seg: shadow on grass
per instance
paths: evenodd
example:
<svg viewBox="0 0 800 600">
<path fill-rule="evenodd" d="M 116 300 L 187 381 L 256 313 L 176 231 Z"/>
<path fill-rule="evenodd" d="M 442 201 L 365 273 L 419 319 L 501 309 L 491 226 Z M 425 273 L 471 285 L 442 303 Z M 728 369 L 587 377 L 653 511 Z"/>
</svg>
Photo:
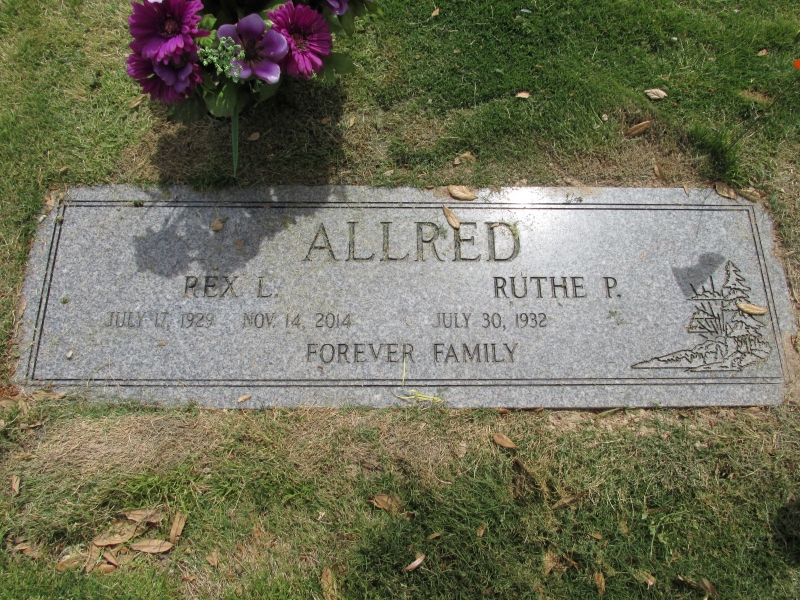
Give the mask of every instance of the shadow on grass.
<svg viewBox="0 0 800 600">
<path fill-rule="evenodd" d="M 157 171 L 161 185 L 188 184 L 202 189 L 228 186 L 246 186 L 260 184 L 288 184 L 321 185 L 333 180 L 342 162 L 342 130 L 338 125 L 341 119 L 345 97 L 341 84 L 324 84 L 320 82 L 295 82 L 288 79 L 275 97 L 243 113 L 240 117 L 239 164 L 237 176 L 233 176 L 230 121 L 208 116 L 200 121 L 186 124 L 158 138 L 158 146 L 151 162 Z"/>
<path fill-rule="evenodd" d="M 795 566 L 800 566 L 800 502 L 794 500 L 779 508 L 773 521 L 774 541 L 776 548 L 783 553 L 789 563 Z"/>
</svg>

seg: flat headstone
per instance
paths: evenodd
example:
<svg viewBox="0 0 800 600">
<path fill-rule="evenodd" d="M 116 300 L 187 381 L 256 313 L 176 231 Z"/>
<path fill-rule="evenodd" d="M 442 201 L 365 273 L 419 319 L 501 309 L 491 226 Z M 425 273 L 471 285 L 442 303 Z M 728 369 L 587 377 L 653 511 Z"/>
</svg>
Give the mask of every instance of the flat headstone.
<svg viewBox="0 0 800 600">
<path fill-rule="evenodd" d="M 748 405 L 780 403 L 785 397 L 795 327 L 785 274 L 773 251 L 772 224 L 764 210 L 746 201 L 731 201 L 703 190 L 582 188 L 512 188 L 481 192 L 474 202 L 460 202 L 435 191 L 349 187 L 281 187 L 201 193 L 187 189 L 146 190 L 123 186 L 72 190 L 41 224 L 30 257 L 18 343 L 17 381 L 26 386 L 48 385 L 93 396 L 224 407 L 284 405 L 400 405 L 442 400 L 450 406 L 568 407 Z M 458 231 L 446 221 L 443 203 L 461 220 Z"/>
</svg>

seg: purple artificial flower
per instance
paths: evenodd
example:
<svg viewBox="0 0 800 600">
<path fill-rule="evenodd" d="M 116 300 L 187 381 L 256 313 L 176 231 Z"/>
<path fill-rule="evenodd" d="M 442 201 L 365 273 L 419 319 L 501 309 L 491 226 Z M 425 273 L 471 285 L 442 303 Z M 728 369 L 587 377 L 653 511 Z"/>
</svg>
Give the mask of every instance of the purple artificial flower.
<svg viewBox="0 0 800 600">
<path fill-rule="evenodd" d="M 141 85 L 143 93 L 149 93 L 154 100 L 158 100 L 165 104 L 171 104 L 182 100 L 193 91 L 196 84 L 202 81 L 196 53 L 189 52 L 177 57 L 173 57 L 166 63 L 147 59 L 136 53 L 131 54 L 127 59 L 127 73 Z"/>
<path fill-rule="evenodd" d="M 287 55 L 289 48 L 287 41 L 281 34 L 271 29 L 267 32 L 265 21 L 257 14 L 251 14 L 240 20 L 236 26 L 227 24 L 219 27 L 217 34 L 218 38 L 232 38 L 236 44 L 242 47 L 244 54 L 244 59 L 231 61 L 240 68 L 239 77 L 245 79 L 254 76 L 269 83 L 276 83 L 280 77 L 280 67 L 277 63 Z"/>
<path fill-rule="evenodd" d="M 330 55 L 332 48 L 332 39 L 328 24 L 320 13 L 305 5 L 295 5 L 290 1 L 267 14 L 273 23 L 273 29 L 279 32 L 288 42 L 290 52 L 284 59 L 282 65 L 288 74 L 298 79 L 310 79 L 314 73 L 321 71 L 323 67 L 322 58 Z"/>
<path fill-rule="evenodd" d="M 143 58 L 163 62 L 169 62 L 170 57 L 179 55 L 185 51 L 195 51 L 194 38 L 208 36 L 208 31 L 198 31 L 197 24 L 202 20 L 198 12 L 204 8 L 201 0 L 143 0 L 143 4 L 132 2 L 133 11 L 128 21 L 131 35 L 135 39 L 130 45 L 133 51 L 140 54 Z"/>
<path fill-rule="evenodd" d="M 335 15 L 342 15 L 346 13 L 348 9 L 348 0 L 325 0 L 331 12 Z"/>
</svg>

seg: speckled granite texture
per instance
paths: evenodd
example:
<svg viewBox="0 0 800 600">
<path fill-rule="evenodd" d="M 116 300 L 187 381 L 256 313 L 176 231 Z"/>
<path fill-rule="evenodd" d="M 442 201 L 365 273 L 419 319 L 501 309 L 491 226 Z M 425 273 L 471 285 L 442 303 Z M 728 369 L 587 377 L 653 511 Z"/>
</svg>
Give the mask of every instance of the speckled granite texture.
<svg viewBox="0 0 800 600">
<path fill-rule="evenodd" d="M 182 188 L 147 190 L 123 186 L 71 190 L 62 206 L 42 222 L 30 258 L 16 378 L 23 385 L 83 390 L 92 397 L 133 398 L 167 404 L 191 402 L 217 407 L 362 404 L 374 406 L 405 405 L 420 394 L 442 398 L 450 406 L 560 407 L 675 406 L 775 404 L 783 401 L 793 353 L 789 339 L 795 327 L 784 271 L 773 253 L 772 225 L 764 210 L 746 201 L 730 201 L 706 190 L 574 188 L 509 188 L 494 192 L 484 189 L 473 203 L 440 198 L 431 191 L 350 187 L 281 187 L 201 193 Z M 452 208 L 462 224 L 458 233 L 445 220 L 442 203 Z M 738 308 L 745 302 L 768 309 L 764 316 L 750 315 Z"/>
</svg>

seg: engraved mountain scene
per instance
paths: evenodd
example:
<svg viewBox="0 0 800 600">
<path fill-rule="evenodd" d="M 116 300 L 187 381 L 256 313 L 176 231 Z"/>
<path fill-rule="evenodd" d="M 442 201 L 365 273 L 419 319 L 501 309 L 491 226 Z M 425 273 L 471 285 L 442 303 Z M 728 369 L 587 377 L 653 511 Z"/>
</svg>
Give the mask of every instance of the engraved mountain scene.
<svg viewBox="0 0 800 600">
<path fill-rule="evenodd" d="M 689 372 L 710 371 L 740 371 L 746 367 L 767 360 L 771 352 L 771 346 L 762 338 L 761 329 L 766 325 L 744 310 L 750 303 L 748 293 L 750 289 L 734 262 L 728 261 L 725 267 L 726 282 L 717 290 L 712 277 L 698 290 L 693 288 L 694 294 L 691 299 L 695 304 L 695 310 L 687 329 L 688 333 L 701 335 L 702 341 L 692 348 L 681 350 L 632 365 L 635 369 L 682 368 Z"/>
</svg>

